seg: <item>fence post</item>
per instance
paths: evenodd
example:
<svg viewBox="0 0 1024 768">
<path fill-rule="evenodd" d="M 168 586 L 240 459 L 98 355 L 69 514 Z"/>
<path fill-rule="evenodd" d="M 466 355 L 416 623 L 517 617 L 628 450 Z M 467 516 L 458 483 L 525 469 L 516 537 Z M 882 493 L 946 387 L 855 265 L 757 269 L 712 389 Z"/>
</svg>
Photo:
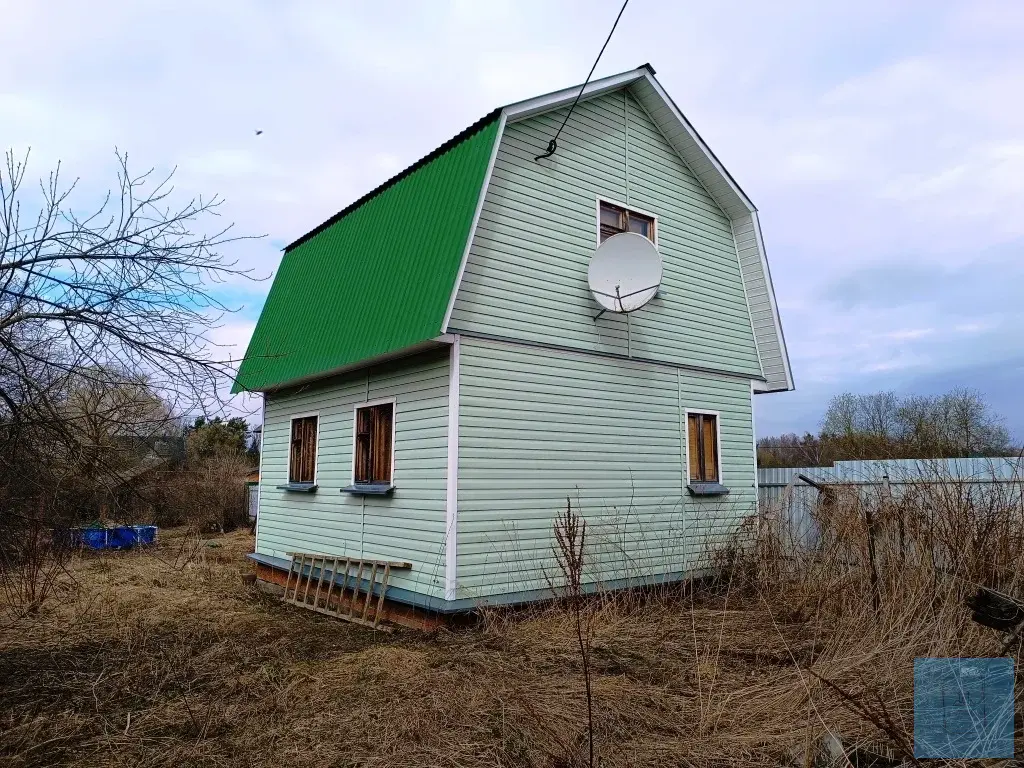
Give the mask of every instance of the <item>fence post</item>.
<svg viewBox="0 0 1024 768">
<path fill-rule="evenodd" d="M 865 508 L 865 517 L 868 541 L 869 576 L 872 593 L 872 601 L 874 610 L 877 614 L 880 609 L 880 597 L 875 548 L 875 543 L 874 520 L 872 511 L 869 503 Z"/>
</svg>

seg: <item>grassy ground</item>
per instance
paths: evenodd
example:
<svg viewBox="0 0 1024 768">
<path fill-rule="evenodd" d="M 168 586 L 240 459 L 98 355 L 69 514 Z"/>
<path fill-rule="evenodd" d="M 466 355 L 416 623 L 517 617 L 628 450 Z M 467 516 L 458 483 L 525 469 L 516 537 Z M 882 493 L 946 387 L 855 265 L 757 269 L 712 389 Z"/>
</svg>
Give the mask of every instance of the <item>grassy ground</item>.
<svg viewBox="0 0 1024 768">
<path fill-rule="evenodd" d="M 75 583 L 39 613 L 0 626 L 0 766 L 150 766 L 385 766 L 585 766 L 587 721 L 581 665 L 571 614 L 554 607 L 528 614 L 488 613 L 480 627 L 458 631 L 377 633 L 282 604 L 243 582 L 253 538 L 245 531 L 207 539 L 168 530 L 155 551 L 85 555 L 72 561 Z M 832 732 L 850 739 L 900 740 L 909 732 L 909 664 L 922 647 L 936 645 L 931 635 L 914 643 L 880 625 L 852 637 L 843 619 L 817 621 L 806 605 L 749 592 L 610 601 L 592 607 L 596 750 L 601 766 L 808 764 L 822 735 Z M 870 704 L 873 696 L 889 703 L 888 715 L 902 731 L 887 738 L 885 721 L 873 722 L 871 707 L 861 713 L 815 674 Z M 982 637 L 969 628 L 956 637 L 967 646 Z"/>
</svg>

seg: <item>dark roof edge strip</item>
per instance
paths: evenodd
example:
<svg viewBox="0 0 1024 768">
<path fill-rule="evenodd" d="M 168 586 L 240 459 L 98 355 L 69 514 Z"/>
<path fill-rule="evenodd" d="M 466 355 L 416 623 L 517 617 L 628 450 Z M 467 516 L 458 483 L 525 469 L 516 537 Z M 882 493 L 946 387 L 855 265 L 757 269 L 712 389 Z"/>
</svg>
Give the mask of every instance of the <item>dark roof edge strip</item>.
<svg viewBox="0 0 1024 768">
<path fill-rule="evenodd" d="M 495 109 L 447 141 L 425 156 L 361 197 L 316 227 L 284 247 L 286 253 L 307 241 L 334 224 L 345 216 L 377 196 L 481 130 L 499 117 L 504 106 Z"/>
</svg>

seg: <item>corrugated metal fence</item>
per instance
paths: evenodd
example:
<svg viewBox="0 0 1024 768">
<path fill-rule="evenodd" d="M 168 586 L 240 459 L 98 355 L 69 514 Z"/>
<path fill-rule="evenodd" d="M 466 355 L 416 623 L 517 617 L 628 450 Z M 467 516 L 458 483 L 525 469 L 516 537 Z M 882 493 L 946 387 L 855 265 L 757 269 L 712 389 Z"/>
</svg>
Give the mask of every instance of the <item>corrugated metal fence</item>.
<svg viewBox="0 0 1024 768">
<path fill-rule="evenodd" d="M 982 495 L 998 493 L 1003 500 L 1011 499 L 1024 507 L 1024 460 L 1019 456 L 1008 457 L 858 461 L 840 461 L 828 467 L 766 468 L 758 470 L 759 504 L 762 513 L 773 512 L 789 522 L 798 539 L 814 541 L 815 533 L 810 511 L 819 500 L 819 490 L 800 476 L 818 484 L 857 491 L 862 497 L 886 493 L 897 499 L 908 491 L 926 484 L 934 488 L 945 484 L 961 497 L 972 496 L 978 501 Z"/>
</svg>

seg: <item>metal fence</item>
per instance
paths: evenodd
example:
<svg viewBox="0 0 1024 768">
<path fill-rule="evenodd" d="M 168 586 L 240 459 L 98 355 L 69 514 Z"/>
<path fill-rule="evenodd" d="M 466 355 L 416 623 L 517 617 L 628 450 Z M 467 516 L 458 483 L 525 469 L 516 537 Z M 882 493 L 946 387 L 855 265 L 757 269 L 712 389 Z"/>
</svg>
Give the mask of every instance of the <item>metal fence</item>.
<svg viewBox="0 0 1024 768">
<path fill-rule="evenodd" d="M 766 468 L 758 469 L 758 491 L 759 507 L 763 513 L 772 512 L 788 523 L 799 540 L 812 541 L 817 538 L 811 512 L 821 493 L 819 486 L 840 489 L 847 493 L 856 493 L 862 497 L 875 496 L 882 492 L 896 500 L 908 492 L 926 485 L 933 489 L 946 487 L 963 499 L 971 496 L 975 502 L 987 495 L 998 494 L 1000 499 L 1018 504 L 1024 509 L 1024 460 L 1019 456 L 986 458 L 920 459 L 864 461 L 839 461 L 828 467 Z"/>
</svg>

